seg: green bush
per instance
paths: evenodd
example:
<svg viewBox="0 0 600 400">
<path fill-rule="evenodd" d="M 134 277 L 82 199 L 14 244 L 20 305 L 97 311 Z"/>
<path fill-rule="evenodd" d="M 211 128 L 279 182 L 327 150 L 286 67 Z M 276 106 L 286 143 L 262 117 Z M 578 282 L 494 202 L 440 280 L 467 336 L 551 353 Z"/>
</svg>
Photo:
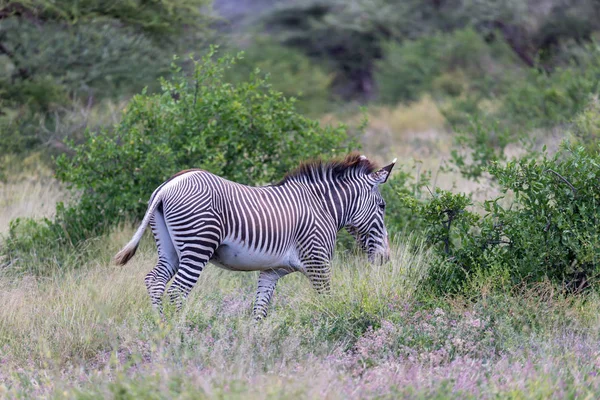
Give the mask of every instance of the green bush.
<svg viewBox="0 0 600 400">
<path fill-rule="evenodd" d="M 172 80 L 162 80 L 160 93 L 153 94 L 143 92 L 132 99 L 125 110 L 122 120 L 111 132 L 87 132 L 87 142 L 72 148 L 73 157 L 62 155 L 57 160 L 56 175 L 79 195 L 79 201 L 72 207 L 58 206 L 56 220 L 39 224 L 51 227 L 44 240 L 50 243 L 65 243 L 77 245 L 87 238 L 103 233 L 120 222 L 141 218 L 146 210 L 148 199 L 155 188 L 176 172 L 193 167 L 202 168 L 239 183 L 254 184 L 273 182 L 280 179 L 302 160 L 320 155 L 329 156 L 346 153 L 350 144 L 344 127 L 321 127 L 319 123 L 296 113 L 294 101 L 273 90 L 265 80 L 255 76 L 249 81 L 236 85 L 224 83 L 224 73 L 236 60 L 229 56 L 214 61 L 212 51 L 200 61 L 194 61 L 193 76 L 188 76 L 175 66 Z M 19 235 L 19 223 L 11 227 L 5 251 L 9 261 L 17 262 L 30 248 L 24 237 Z"/>
<path fill-rule="evenodd" d="M 243 58 L 238 60 L 236 64 L 226 72 L 226 79 L 234 83 L 244 82 L 253 73 L 258 70 L 269 75 L 269 81 L 274 90 L 281 92 L 285 97 L 293 97 L 300 96 L 296 105 L 297 110 L 305 114 L 319 116 L 329 109 L 329 87 L 332 80 L 332 76 L 316 65 L 306 56 L 299 51 L 279 45 L 267 39 L 257 38 L 248 48 L 244 49 Z"/>
<path fill-rule="evenodd" d="M 0 153 L 23 153 L 50 143 L 60 143 L 70 130 L 84 131 L 85 126 L 69 126 L 57 135 L 55 126 L 63 125 L 70 110 L 80 107 L 90 108 L 104 99 L 125 99 L 147 86 L 156 87 L 157 79 L 168 71 L 171 55 L 183 48 L 187 51 L 198 48 L 207 32 L 206 26 L 209 18 L 203 14 L 202 6 L 207 4 L 206 0 L 112 1 L 88 0 L 29 0 L 18 2 L 0 2 L 0 29 L 2 44 L 0 55 Z M 185 27 L 193 27 L 193 31 L 179 37 Z"/>
<path fill-rule="evenodd" d="M 416 209 L 429 226 L 429 241 L 447 261 L 430 276 L 431 284 L 441 292 L 464 290 L 483 281 L 495 285 L 511 285 L 549 280 L 570 290 L 578 291 L 597 281 L 599 272 L 600 230 L 598 226 L 600 197 L 598 185 L 600 178 L 600 153 L 591 154 L 583 148 L 564 144 L 560 152 L 552 156 L 545 155 L 539 160 L 526 157 L 503 164 L 495 163 L 489 167 L 489 173 L 496 179 L 503 194 L 483 203 L 484 215 L 480 216 L 467 210 L 472 204 L 466 197 L 445 192 L 437 194 L 432 202 L 416 204 Z M 509 205 L 506 196 L 513 197 Z"/>
<path fill-rule="evenodd" d="M 393 103 L 418 100 L 424 93 L 433 93 L 438 97 L 458 97 L 466 91 L 490 94 L 501 89 L 507 71 L 515 61 L 507 45 L 501 40 L 496 40 L 488 44 L 481 35 L 472 29 L 466 28 L 447 34 L 440 33 L 408 41 L 387 43 L 383 48 L 383 58 L 375 63 L 375 81 L 379 89 L 379 100 L 386 103 Z M 493 70 L 488 67 L 494 65 Z"/>
<path fill-rule="evenodd" d="M 550 73 L 537 69 L 529 69 L 527 76 L 512 83 L 502 101 L 502 106 L 498 116 L 515 125 L 534 128 L 539 127 L 550 127 L 560 124 L 568 123 L 574 115 L 581 111 L 587 104 L 591 95 L 597 95 L 600 91 L 600 45 L 595 44 L 587 47 L 589 53 L 585 60 L 579 60 L 578 64 L 574 64 L 568 67 L 561 67 Z"/>
</svg>

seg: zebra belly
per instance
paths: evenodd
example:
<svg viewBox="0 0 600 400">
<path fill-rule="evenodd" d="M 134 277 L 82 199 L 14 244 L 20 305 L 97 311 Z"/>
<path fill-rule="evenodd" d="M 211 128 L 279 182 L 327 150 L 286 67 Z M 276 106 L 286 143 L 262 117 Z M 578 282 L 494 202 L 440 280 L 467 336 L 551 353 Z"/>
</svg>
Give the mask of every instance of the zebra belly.
<svg viewBox="0 0 600 400">
<path fill-rule="evenodd" d="M 299 269 L 300 263 L 296 251 L 290 249 L 283 254 L 271 254 L 249 249 L 239 243 L 223 243 L 215 252 L 210 261 L 214 264 L 225 269 L 237 271 L 250 271 L 267 270 L 275 268 L 289 268 L 295 271 Z"/>
</svg>

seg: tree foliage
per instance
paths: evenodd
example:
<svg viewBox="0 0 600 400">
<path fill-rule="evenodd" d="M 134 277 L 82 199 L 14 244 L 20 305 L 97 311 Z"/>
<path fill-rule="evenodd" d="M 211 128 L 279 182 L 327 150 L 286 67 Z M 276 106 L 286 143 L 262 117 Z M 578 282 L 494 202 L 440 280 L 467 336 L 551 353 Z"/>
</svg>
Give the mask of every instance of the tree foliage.
<svg viewBox="0 0 600 400">
<path fill-rule="evenodd" d="M 149 197 L 155 188 L 178 171 L 191 168 L 202 168 L 234 181 L 247 184 L 264 184 L 277 181 L 302 160 L 321 155 L 327 157 L 346 153 L 352 145 L 344 127 L 321 127 L 318 123 L 299 114 L 295 109 L 295 101 L 272 89 L 266 80 L 255 75 L 236 85 L 224 82 L 225 71 L 237 60 L 226 56 L 215 61 L 212 51 L 200 61 L 193 61 L 194 71 L 190 77 L 175 65 L 172 80 L 162 80 L 160 92 L 153 94 L 143 92 L 132 99 L 124 112 L 122 121 L 110 132 L 88 132 L 84 144 L 73 146 L 74 157 L 60 156 L 57 161 L 57 176 L 79 195 L 78 202 L 69 208 L 59 204 L 55 221 L 38 222 L 18 221 L 12 225 L 6 248 L 8 260 L 15 261 L 31 247 L 30 237 L 38 238 L 37 246 L 64 244 L 78 245 L 86 239 L 106 232 L 120 222 L 140 219 L 146 210 Z"/>
<path fill-rule="evenodd" d="M 23 152 L 46 142 L 51 138 L 43 127 L 57 123 L 70 109 L 82 104 L 93 104 L 105 99 L 116 99 L 129 96 L 147 85 L 151 85 L 168 70 L 169 61 L 180 40 L 177 36 L 187 27 L 205 33 L 207 20 L 202 10 L 206 0 L 164 0 L 148 2 L 134 0 L 118 1 L 31 0 L 16 2 L 0 2 L 0 152 Z M 197 39 L 201 32 L 186 35 Z M 53 138 L 60 142 L 63 137 Z"/>
<path fill-rule="evenodd" d="M 280 92 L 287 97 L 297 97 L 296 109 L 308 115 L 321 115 L 330 108 L 331 98 L 329 90 L 333 77 L 326 71 L 301 52 L 295 49 L 282 46 L 270 39 L 257 37 L 250 46 L 244 48 L 243 57 L 237 60 L 236 64 L 226 72 L 226 79 L 234 83 L 246 81 L 249 75 L 256 72 L 264 74 L 268 74 L 270 83 L 274 89 Z"/>
<path fill-rule="evenodd" d="M 267 12 L 263 20 L 268 31 L 275 33 L 282 44 L 298 48 L 315 58 L 327 60 L 336 74 L 336 84 L 339 94 L 372 97 L 374 93 L 373 76 L 374 62 L 384 56 L 384 44 L 390 42 L 400 44 L 408 40 L 415 40 L 438 34 L 445 35 L 457 30 L 472 29 L 487 43 L 505 42 L 521 63 L 529 67 L 534 67 L 539 54 L 543 54 L 542 67 L 547 71 L 552 70 L 558 61 L 556 57 L 564 50 L 561 46 L 573 40 L 580 44 L 591 39 L 593 32 L 600 30 L 600 7 L 596 0 L 551 0 L 543 7 L 532 1 L 525 2 L 515 0 L 497 1 L 443 0 L 411 0 L 399 2 L 384 0 L 361 0 L 352 2 L 315 0 L 306 0 L 298 2 L 288 2 Z"/>
<path fill-rule="evenodd" d="M 53 21 L 66 23 L 71 25 L 102 21 L 107 22 L 118 21 L 123 24 L 152 34 L 161 35 L 179 33 L 187 26 L 202 27 L 206 22 L 206 13 L 201 9 L 209 4 L 207 0 L 158 0 L 152 1 L 132 0 L 29 0 L 11 1 L 3 0 L 0 4 L 0 18 L 15 17 L 41 23 Z"/>
</svg>

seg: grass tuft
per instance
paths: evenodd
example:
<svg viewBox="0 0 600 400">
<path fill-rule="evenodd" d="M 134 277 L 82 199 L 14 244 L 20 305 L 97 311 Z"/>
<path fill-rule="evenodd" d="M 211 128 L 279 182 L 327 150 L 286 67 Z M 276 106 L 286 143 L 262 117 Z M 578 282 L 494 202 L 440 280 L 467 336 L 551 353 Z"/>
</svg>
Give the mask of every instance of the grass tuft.
<svg viewBox="0 0 600 400">
<path fill-rule="evenodd" d="M 600 319 L 594 311 L 600 304 L 597 294 L 567 298 L 549 286 L 483 294 L 476 300 L 432 298 L 418 284 L 428 272 L 431 255 L 411 236 L 393 244 L 392 262 L 381 266 L 370 266 L 362 255 L 342 253 L 334 261 L 331 295 L 321 297 L 313 291 L 307 279 L 298 273 L 284 277 L 278 284 L 268 318 L 255 324 L 250 313 L 258 274 L 229 272 L 210 265 L 204 272 L 181 313 L 175 314 L 170 309 L 164 322 L 152 312 L 142 279 L 157 260 L 151 239 L 146 235 L 135 258 L 123 268 L 109 264 L 112 256 L 129 237 L 133 228 L 127 226 L 96 242 L 98 257 L 77 269 L 62 269 L 45 278 L 0 276 L 0 397 L 112 398 L 322 398 L 364 398 L 433 397 L 442 398 L 549 397 L 596 397 L 600 392 L 600 352 Z"/>
</svg>

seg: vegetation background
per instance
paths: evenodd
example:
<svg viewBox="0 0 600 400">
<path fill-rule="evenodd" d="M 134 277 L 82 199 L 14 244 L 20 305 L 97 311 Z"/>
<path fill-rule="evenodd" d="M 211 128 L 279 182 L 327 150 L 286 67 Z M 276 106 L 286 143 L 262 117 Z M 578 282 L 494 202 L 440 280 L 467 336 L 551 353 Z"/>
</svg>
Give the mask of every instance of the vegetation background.
<svg viewBox="0 0 600 400">
<path fill-rule="evenodd" d="M 352 0 L 213 0 L 111 0 L 0 0 L 0 304 L 0 397 L 17 398 L 594 398 L 600 395 L 599 241 L 600 181 L 600 3 L 596 0 Z M 397 170 L 383 189 L 387 204 L 386 223 L 393 238 L 391 262 L 382 266 L 369 265 L 342 233 L 334 261 L 333 294 L 319 298 L 302 276 L 289 276 L 279 282 L 269 318 L 257 325 L 249 314 L 257 276 L 207 268 L 183 312 L 160 321 L 152 311 L 142 281 L 157 257 L 149 234 L 135 260 L 123 269 L 111 265 L 110 258 L 129 238 L 155 187 L 178 170 L 197 166 L 246 184 L 274 183 L 301 160 L 313 157 L 334 157 L 356 148 L 381 164 L 398 156 Z"/>
</svg>

